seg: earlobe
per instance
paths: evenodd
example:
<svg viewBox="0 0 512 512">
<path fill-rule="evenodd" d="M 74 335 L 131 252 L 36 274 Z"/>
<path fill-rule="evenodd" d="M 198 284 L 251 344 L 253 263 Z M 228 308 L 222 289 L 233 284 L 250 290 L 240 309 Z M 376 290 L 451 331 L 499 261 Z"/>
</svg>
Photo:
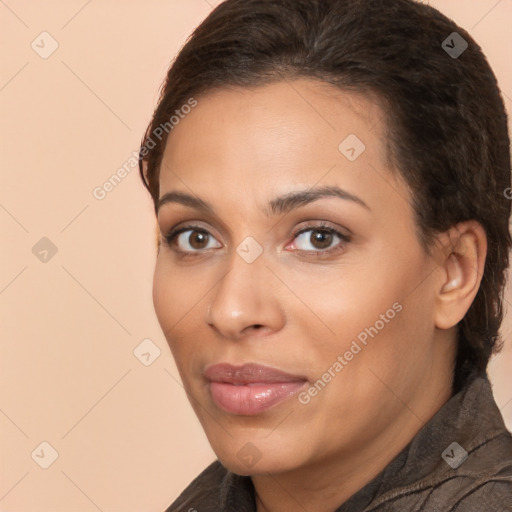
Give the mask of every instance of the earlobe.
<svg viewBox="0 0 512 512">
<path fill-rule="evenodd" d="M 478 291 L 483 274 L 487 249 L 487 238 L 483 228 L 477 221 L 467 221 L 453 227 L 446 235 L 440 249 L 441 256 L 438 270 L 439 282 L 436 302 L 435 321 L 436 327 L 442 329 L 449 329 L 462 320 L 470 307 Z"/>
</svg>

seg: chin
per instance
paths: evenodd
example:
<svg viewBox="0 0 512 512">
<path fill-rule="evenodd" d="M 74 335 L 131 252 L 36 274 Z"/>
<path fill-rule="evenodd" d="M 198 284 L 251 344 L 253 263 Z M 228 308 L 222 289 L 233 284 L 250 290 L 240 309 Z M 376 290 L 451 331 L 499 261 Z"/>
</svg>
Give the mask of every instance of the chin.
<svg viewBox="0 0 512 512">
<path fill-rule="evenodd" d="M 298 449 L 302 444 L 297 440 L 287 437 L 286 442 L 277 435 L 272 439 L 273 434 L 265 432 L 260 435 L 237 435 L 234 431 L 232 437 L 226 435 L 224 439 L 210 439 L 210 443 L 215 453 L 224 466 L 232 472 L 240 475 L 249 476 L 268 474 L 277 474 L 295 469 L 301 465 L 300 457 L 303 453 Z"/>
<path fill-rule="evenodd" d="M 252 476 L 273 474 L 277 474 L 289 471 L 295 468 L 287 458 L 287 454 L 274 452 L 270 458 L 268 457 L 261 456 L 261 459 L 254 458 L 251 462 L 246 454 L 245 456 L 246 460 L 239 460 L 237 454 L 228 454 L 219 458 L 219 459 L 225 468 L 234 473 L 243 476 Z"/>
</svg>

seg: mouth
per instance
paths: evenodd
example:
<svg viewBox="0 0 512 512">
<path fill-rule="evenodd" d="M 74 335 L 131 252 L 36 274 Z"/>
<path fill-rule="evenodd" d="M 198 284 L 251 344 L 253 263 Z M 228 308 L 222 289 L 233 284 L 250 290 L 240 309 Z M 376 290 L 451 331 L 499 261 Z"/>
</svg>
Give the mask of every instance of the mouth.
<svg viewBox="0 0 512 512">
<path fill-rule="evenodd" d="M 308 384 L 305 376 L 293 375 L 268 366 L 253 363 L 249 363 L 242 366 L 233 366 L 227 362 L 208 366 L 204 373 L 208 383 L 211 396 L 215 405 L 225 412 L 237 415 L 257 415 L 282 402 L 297 393 Z"/>
</svg>

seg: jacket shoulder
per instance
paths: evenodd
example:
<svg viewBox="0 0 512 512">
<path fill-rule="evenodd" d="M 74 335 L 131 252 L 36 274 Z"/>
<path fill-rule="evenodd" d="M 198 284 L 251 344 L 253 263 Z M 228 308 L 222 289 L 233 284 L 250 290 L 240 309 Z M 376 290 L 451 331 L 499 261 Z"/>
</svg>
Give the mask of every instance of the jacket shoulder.
<svg viewBox="0 0 512 512">
<path fill-rule="evenodd" d="M 200 473 L 182 492 L 178 497 L 164 512 L 195 512 L 199 511 L 204 512 L 217 511 L 219 506 L 219 490 L 226 476 L 227 471 L 217 459 Z"/>
<path fill-rule="evenodd" d="M 512 437 L 508 431 L 503 431 L 501 434 L 486 442 L 471 452 L 465 462 L 454 472 L 447 473 L 438 489 L 440 497 L 445 494 L 452 495 L 446 512 L 480 512 L 484 510 L 491 510 L 495 512 L 512 512 Z"/>
<path fill-rule="evenodd" d="M 512 511 L 512 474 L 509 470 L 508 474 L 497 476 L 473 489 L 450 508 L 449 512 L 480 512 L 483 510 L 491 510 L 494 512 L 508 512 Z"/>
</svg>

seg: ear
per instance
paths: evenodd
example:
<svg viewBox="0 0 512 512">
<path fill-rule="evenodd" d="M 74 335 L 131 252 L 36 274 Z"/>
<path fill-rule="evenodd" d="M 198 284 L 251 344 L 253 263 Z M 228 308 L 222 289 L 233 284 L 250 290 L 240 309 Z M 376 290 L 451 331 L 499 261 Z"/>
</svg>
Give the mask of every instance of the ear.
<svg viewBox="0 0 512 512">
<path fill-rule="evenodd" d="M 437 279 L 435 292 L 436 296 L 435 319 L 436 328 L 448 329 L 458 324 L 463 318 L 470 307 L 479 289 L 483 274 L 487 251 L 487 239 L 484 228 L 476 221 L 472 220 L 457 224 L 439 237 L 440 245 L 437 255 Z"/>
</svg>

